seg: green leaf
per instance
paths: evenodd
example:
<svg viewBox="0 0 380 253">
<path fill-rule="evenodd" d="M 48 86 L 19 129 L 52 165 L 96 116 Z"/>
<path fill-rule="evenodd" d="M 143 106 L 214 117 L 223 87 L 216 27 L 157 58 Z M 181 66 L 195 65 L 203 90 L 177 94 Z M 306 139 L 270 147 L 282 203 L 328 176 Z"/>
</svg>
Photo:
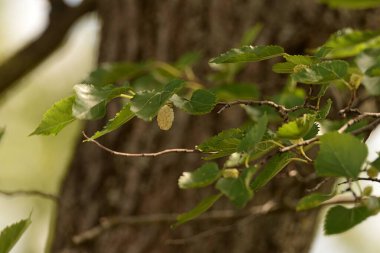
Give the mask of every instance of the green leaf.
<svg viewBox="0 0 380 253">
<path fill-rule="evenodd" d="M 320 58 L 325 58 L 333 49 L 330 47 L 323 46 L 321 47 L 320 47 L 316 50 L 315 55 L 315 57 Z"/>
<path fill-rule="evenodd" d="M 355 226 L 371 216 L 371 212 L 367 208 L 363 206 L 355 207 L 350 209 L 339 205 L 330 209 L 326 215 L 324 225 L 325 234 L 328 235 L 336 234 L 344 232 Z"/>
<path fill-rule="evenodd" d="M 232 128 L 221 132 L 217 135 L 212 137 L 205 141 L 201 144 L 195 147 L 196 149 L 202 152 L 209 153 L 216 153 L 211 155 L 206 159 L 213 159 L 229 155 L 237 151 L 237 149 L 244 135 L 244 131 L 236 128 Z"/>
<path fill-rule="evenodd" d="M 277 63 L 272 66 L 272 71 L 276 73 L 283 74 L 292 73 L 294 72 L 294 68 L 296 65 L 296 64 L 289 62 L 280 62 L 282 63 Z"/>
<path fill-rule="evenodd" d="M 256 171 L 256 168 L 252 167 L 247 169 L 237 178 L 220 178 L 216 184 L 216 188 L 222 192 L 226 196 L 232 201 L 236 206 L 241 208 L 245 206 L 249 200 L 253 197 L 253 191 L 250 189 L 249 184 L 254 172 Z"/>
<path fill-rule="evenodd" d="M 261 172 L 253 181 L 251 185 L 252 190 L 256 191 L 258 189 L 264 186 L 275 176 L 285 167 L 289 164 L 294 156 L 293 154 L 289 152 L 284 152 L 286 153 L 282 153 L 274 155 L 265 165 Z"/>
<path fill-rule="evenodd" d="M 99 87 L 104 85 L 113 84 L 119 81 L 122 81 L 137 77 L 147 71 L 145 64 L 141 63 L 122 62 L 120 63 L 108 63 L 101 66 L 97 69 L 91 72 L 89 76 L 82 82 L 92 84 Z"/>
<path fill-rule="evenodd" d="M 320 206 L 323 202 L 328 200 L 335 196 L 333 195 L 335 194 L 327 194 L 329 195 L 318 193 L 314 193 L 304 197 L 297 203 L 296 210 L 299 211 L 303 211 L 314 208 Z"/>
<path fill-rule="evenodd" d="M 73 116 L 79 119 L 85 120 L 98 119 L 104 116 L 106 111 L 106 106 L 109 101 L 114 98 L 126 91 L 126 87 L 117 87 L 113 85 L 100 86 L 96 86 L 91 84 L 78 84 L 74 86 L 75 95 L 75 101 L 72 108 L 72 112 Z"/>
<path fill-rule="evenodd" d="M 380 63 L 380 49 L 370 49 L 372 50 L 367 50 L 358 55 L 355 59 L 355 61 L 362 73 L 367 73 L 372 67 L 376 67 L 377 64 Z M 380 77 L 374 76 L 372 77 L 368 75 L 365 75 L 362 81 L 363 84 L 367 91 L 370 95 L 380 95 Z"/>
<path fill-rule="evenodd" d="M 372 162 L 371 161 L 371 165 L 379 171 L 380 171 L 380 155 L 377 159 Z"/>
<path fill-rule="evenodd" d="M 195 188 L 204 187 L 210 185 L 220 177 L 220 171 L 217 164 L 213 163 L 209 162 L 211 163 L 206 163 L 194 171 L 192 172 L 183 172 L 182 177 L 181 175 L 178 181 L 179 188 L 183 189 Z"/>
<path fill-rule="evenodd" d="M 354 179 L 357 178 L 366 159 L 368 154 L 367 146 L 358 139 L 349 134 L 340 134 L 336 132 L 328 133 L 320 137 L 321 142 L 320 146 L 320 150 L 315 161 L 315 165 L 316 171 L 319 176 L 325 176 L 346 177 Z"/>
<path fill-rule="evenodd" d="M 310 65 L 316 62 L 316 58 L 312 56 L 300 55 L 292 55 L 284 54 L 283 56 L 287 61 L 288 62 L 292 63 L 296 65 L 301 65 L 299 64 L 306 65 Z"/>
<path fill-rule="evenodd" d="M 194 115 L 200 115 L 208 113 L 215 107 L 216 101 L 216 97 L 214 93 L 210 91 L 203 89 L 199 89 L 194 91 L 190 100 L 184 103 L 183 109 L 187 112 Z"/>
<path fill-rule="evenodd" d="M 328 115 L 330 111 L 332 105 L 332 101 L 330 98 L 325 102 L 327 103 L 323 105 L 317 113 L 316 118 L 317 120 L 321 120 L 325 119 Z"/>
<path fill-rule="evenodd" d="M 102 136 L 115 130 L 127 122 L 132 119 L 135 115 L 130 109 L 130 104 L 126 104 L 115 116 L 115 117 L 109 120 L 106 126 L 105 125 L 101 131 L 98 131 L 89 139 L 92 140 L 96 139 Z"/>
<path fill-rule="evenodd" d="M 379 77 L 380 75 L 380 62 L 377 62 L 377 63 L 373 65 L 365 71 L 365 74 L 369 76 L 370 77 Z"/>
<path fill-rule="evenodd" d="M 326 57 L 333 58 L 352 57 L 367 49 L 372 48 L 377 48 L 380 44 L 380 31 L 371 31 L 355 30 L 349 28 L 338 31 L 334 34 L 327 40 L 323 46 L 326 47 L 332 48 L 332 51 Z M 360 0 L 356 2 L 361 2 Z"/>
<path fill-rule="evenodd" d="M 1 140 L 5 132 L 5 127 L 1 127 L 0 130 L 0 140 Z"/>
<path fill-rule="evenodd" d="M 217 194 L 208 197 L 202 200 L 196 207 L 185 213 L 181 214 L 177 216 L 177 221 L 172 227 L 174 228 L 182 224 L 194 219 L 199 216 L 205 212 L 214 205 L 214 203 L 223 195 L 221 194 Z"/>
<path fill-rule="evenodd" d="M 305 136 L 311 129 L 312 128 L 315 121 L 315 115 L 309 114 L 304 114 L 303 117 L 297 118 L 296 120 L 285 123 L 279 128 L 277 132 L 277 136 L 280 138 L 295 140 L 299 139 Z"/>
<path fill-rule="evenodd" d="M 250 128 L 244 137 L 241 141 L 238 147 L 238 151 L 241 152 L 249 152 L 256 147 L 256 144 L 260 142 L 264 136 L 265 133 L 267 129 L 268 119 L 266 112 L 258 121 L 254 126 Z"/>
<path fill-rule="evenodd" d="M 42 120 L 39 125 L 30 135 L 57 135 L 62 129 L 75 120 L 74 116 L 72 114 L 72 107 L 75 100 L 75 96 L 71 96 L 61 100 L 57 102 L 50 108 L 44 113 Z"/>
<path fill-rule="evenodd" d="M 233 83 L 231 84 L 227 84 L 218 86 L 212 89 L 212 90 L 216 96 L 218 101 L 231 101 L 241 99 L 257 99 L 259 96 L 259 91 L 257 87 L 257 85 L 249 83 Z"/>
<path fill-rule="evenodd" d="M 340 8 L 357 9 L 361 9 L 372 8 L 380 6 L 380 0 L 320 0 L 321 2 L 329 5 L 330 7 L 335 8 Z"/>
<path fill-rule="evenodd" d="M 349 66 L 347 62 L 340 60 L 334 60 L 332 61 L 326 61 L 310 65 L 310 67 L 306 67 L 301 69 L 297 72 L 292 75 L 294 81 L 302 83 L 311 84 L 321 84 L 337 80 L 344 80 L 345 76 L 347 75 Z"/>
<path fill-rule="evenodd" d="M 318 134 L 320 130 L 320 126 L 315 122 L 312 126 L 310 130 L 307 133 L 307 134 L 302 137 L 305 141 L 306 140 L 313 138 L 318 135 Z"/>
<path fill-rule="evenodd" d="M 221 55 L 210 60 L 211 63 L 218 63 L 216 64 L 225 63 L 251 62 L 255 62 L 269 59 L 280 56 L 284 53 L 284 49 L 279 46 L 267 45 L 269 46 L 244 46 L 238 49 L 232 49 Z"/>
<path fill-rule="evenodd" d="M 132 105 L 130 110 L 133 112 L 140 118 L 147 121 L 151 121 L 157 114 L 160 108 L 165 105 L 168 100 L 177 92 L 184 86 L 184 81 L 180 80 L 173 80 L 164 86 L 161 90 L 155 91 L 146 91 L 136 94 L 131 100 Z"/>
<path fill-rule="evenodd" d="M 14 246 L 28 227 L 31 223 L 31 221 L 29 217 L 28 219 L 20 220 L 20 221 L 9 226 L 2 230 L 0 234 L 0 253 L 8 253 Z"/>
</svg>

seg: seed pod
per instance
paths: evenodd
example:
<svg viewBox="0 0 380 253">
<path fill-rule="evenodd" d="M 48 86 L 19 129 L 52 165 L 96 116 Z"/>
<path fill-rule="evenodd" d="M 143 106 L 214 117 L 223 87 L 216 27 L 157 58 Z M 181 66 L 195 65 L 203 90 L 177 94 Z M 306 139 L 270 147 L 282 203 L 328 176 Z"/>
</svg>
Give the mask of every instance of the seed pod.
<svg viewBox="0 0 380 253">
<path fill-rule="evenodd" d="M 230 169 L 224 169 L 222 172 L 222 176 L 225 178 L 238 178 L 239 176 L 239 172 L 236 168 L 232 168 Z"/>
<path fill-rule="evenodd" d="M 157 116 L 157 121 L 158 127 L 162 130 L 168 130 L 171 128 L 174 118 L 174 112 L 171 106 L 167 105 L 165 105 L 159 109 Z"/>
</svg>

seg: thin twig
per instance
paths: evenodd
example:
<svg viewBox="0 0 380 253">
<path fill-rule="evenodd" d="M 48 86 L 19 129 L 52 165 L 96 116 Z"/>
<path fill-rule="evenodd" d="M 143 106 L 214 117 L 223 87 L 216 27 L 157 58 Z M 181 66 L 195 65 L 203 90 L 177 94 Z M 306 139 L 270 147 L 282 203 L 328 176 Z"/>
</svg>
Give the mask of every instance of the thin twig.
<svg viewBox="0 0 380 253">
<path fill-rule="evenodd" d="M 35 190 L 26 190 L 8 191 L 0 190 L 0 194 L 3 195 L 11 197 L 22 196 L 39 197 L 55 201 L 59 200 L 58 199 L 58 197 L 52 194 L 39 191 Z"/>
<path fill-rule="evenodd" d="M 338 184 L 339 185 L 345 184 L 349 183 L 353 181 L 370 181 L 380 183 L 380 179 L 374 178 L 370 178 L 358 177 L 360 178 L 352 179 L 349 181 L 345 181 Z"/>
<path fill-rule="evenodd" d="M 149 224 L 172 223 L 176 222 L 177 216 L 180 214 L 151 214 L 149 215 L 127 216 L 123 216 L 102 218 L 99 225 L 89 229 L 79 234 L 74 236 L 72 240 L 76 244 L 80 244 L 87 241 L 92 240 L 97 237 L 101 235 L 102 233 L 119 225 L 145 225 Z M 272 201 L 269 201 L 263 205 L 253 207 L 245 212 L 238 212 L 234 210 L 220 210 L 212 211 L 201 216 L 194 220 L 195 222 L 200 221 L 209 220 L 217 220 L 234 219 L 251 215 L 256 215 L 268 213 L 270 211 L 278 208 L 276 204 Z"/>
<path fill-rule="evenodd" d="M 202 153 L 201 151 L 194 149 L 177 148 L 173 149 L 166 149 L 158 152 L 148 153 L 127 153 L 123 152 L 115 151 L 101 144 L 97 141 L 88 137 L 84 131 L 82 133 L 86 140 L 95 144 L 102 149 L 112 154 L 121 156 L 134 157 L 154 157 L 170 153 Z"/>
<path fill-rule="evenodd" d="M 286 108 L 285 106 L 278 104 L 272 101 L 262 100 L 264 101 L 246 100 L 236 100 L 238 101 L 226 102 L 221 102 L 217 103 L 224 106 L 218 110 L 218 114 L 222 113 L 225 109 L 232 107 L 230 106 L 239 105 L 261 105 L 259 106 L 265 105 L 269 106 L 273 108 L 278 111 L 282 118 L 287 119 L 288 115 L 289 112 L 293 112 L 299 110 L 299 109 L 308 108 L 313 110 L 317 110 L 314 106 L 310 105 L 303 105 L 295 106 L 290 108 Z"/>
</svg>

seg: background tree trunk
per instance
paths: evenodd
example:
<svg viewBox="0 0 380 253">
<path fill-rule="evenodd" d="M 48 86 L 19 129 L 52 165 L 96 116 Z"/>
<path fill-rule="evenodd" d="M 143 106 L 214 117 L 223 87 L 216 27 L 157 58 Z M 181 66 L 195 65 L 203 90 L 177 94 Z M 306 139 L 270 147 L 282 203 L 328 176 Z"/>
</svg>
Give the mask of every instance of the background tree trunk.
<svg viewBox="0 0 380 253">
<path fill-rule="evenodd" d="M 79 141 L 73 162 L 62 185 L 52 252 L 67 253 L 166 252 L 248 252 L 263 253 L 308 252 L 313 237 L 317 212 L 297 213 L 293 210 L 283 208 L 265 215 L 254 217 L 247 222 L 224 230 L 209 237 L 178 245 L 167 244 L 168 239 L 188 237 L 222 225 L 233 224 L 234 220 L 192 222 L 172 231 L 169 224 L 123 225 L 108 230 L 89 241 L 79 245 L 73 244 L 72 237 L 97 225 L 101 217 L 183 212 L 193 207 L 202 197 L 209 195 L 211 191 L 182 191 L 177 188 L 177 179 L 183 171 L 194 169 L 202 162 L 197 154 L 174 154 L 156 158 L 120 158 L 104 152 L 92 144 L 84 144 Z M 102 37 L 99 54 L 99 63 L 128 60 L 157 59 L 167 61 L 175 60 L 185 52 L 199 50 L 203 52 L 205 61 L 200 69 L 201 74 L 207 67 L 207 59 L 237 45 L 246 30 L 259 22 L 265 27 L 258 39 L 257 44 L 280 44 L 290 53 L 302 53 L 305 49 L 317 46 L 339 27 L 371 25 L 370 21 L 376 23 L 373 13 L 365 16 L 361 12 L 331 11 L 311 0 L 253 0 L 173 0 L 159 1 L 137 0 L 99 0 L 97 8 L 103 24 Z M 136 119 L 129 123 L 120 130 L 101 139 L 102 143 L 117 150 L 126 150 L 130 152 L 147 152 L 176 147 L 192 147 L 216 132 L 229 127 L 238 126 L 243 117 L 238 108 L 219 115 L 193 117 L 177 112 L 172 130 L 164 133 L 153 124 L 148 124 Z M 262 204 L 271 199 L 281 204 L 292 203 L 305 194 L 307 185 L 285 175 L 279 176 L 257 195 L 249 206 Z M 252 64 L 241 78 L 260 84 L 263 94 L 269 94 L 275 92 L 282 87 L 283 81 L 271 73 L 269 64 Z M 92 133 L 101 127 L 103 122 L 86 124 L 86 132 Z M 220 201 L 214 209 L 233 209 L 229 203 Z M 114 113 L 116 105 L 111 105 L 109 115 Z"/>
</svg>

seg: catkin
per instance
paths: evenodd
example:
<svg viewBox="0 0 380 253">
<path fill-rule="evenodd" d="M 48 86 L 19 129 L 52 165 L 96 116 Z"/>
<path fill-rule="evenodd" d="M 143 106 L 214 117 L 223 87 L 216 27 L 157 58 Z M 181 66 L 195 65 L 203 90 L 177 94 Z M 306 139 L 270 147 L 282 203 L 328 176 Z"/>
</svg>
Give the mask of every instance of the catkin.
<svg viewBox="0 0 380 253">
<path fill-rule="evenodd" d="M 158 127 L 162 130 L 168 130 L 171 128 L 174 118 L 174 112 L 172 108 L 168 105 L 163 105 L 165 106 L 161 107 L 157 115 L 157 121 Z"/>
</svg>

